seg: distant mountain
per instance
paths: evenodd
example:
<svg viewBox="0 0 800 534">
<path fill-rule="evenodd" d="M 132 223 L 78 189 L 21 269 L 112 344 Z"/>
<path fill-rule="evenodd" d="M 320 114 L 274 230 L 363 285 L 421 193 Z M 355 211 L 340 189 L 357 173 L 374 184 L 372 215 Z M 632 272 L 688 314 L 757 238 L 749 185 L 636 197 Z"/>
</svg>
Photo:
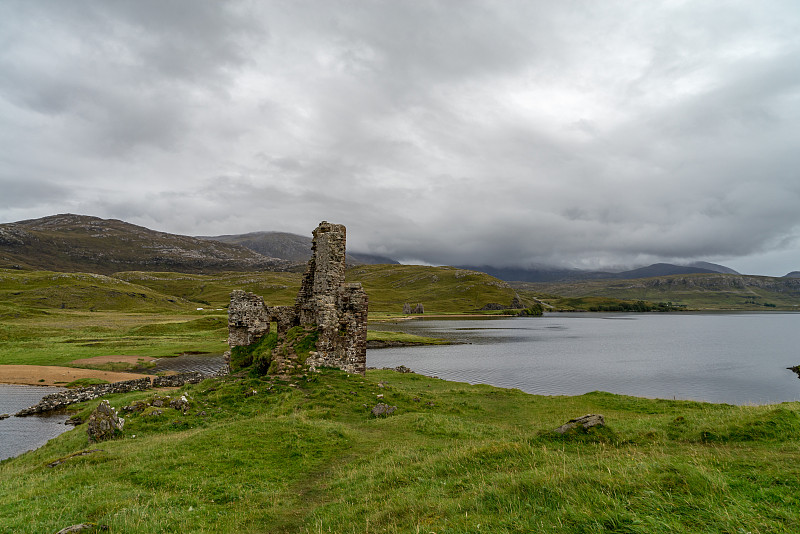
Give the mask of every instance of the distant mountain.
<svg viewBox="0 0 800 534">
<path fill-rule="evenodd" d="M 740 273 L 728 267 L 717 264 L 712 263 L 703 261 L 697 261 L 687 265 L 689 267 L 697 267 L 703 269 L 707 269 L 713 272 L 717 272 L 727 274 L 740 274 Z"/>
<path fill-rule="evenodd" d="M 740 274 L 733 270 L 723 266 L 704 262 L 697 262 L 688 266 L 682 266 L 665 263 L 658 263 L 648 266 L 620 272 L 593 271 L 574 269 L 565 269 L 542 267 L 534 267 L 526 269 L 518 268 L 497 268 L 490 266 L 462 266 L 462 268 L 481 271 L 506 281 L 516 281 L 542 283 L 562 281 L 595 280 L 607 279 L 611 280 L 644 278 L 685 274 L 717 273 Z"/>
<path fill-rule="evenodd" d="M 664 263 L 657 263 L 649 266 L 617 273 L 608 278 L 617 279 L 633 279 L 646 278 L 684 274 L 714 273 L 719 272 L 714 270 L 704 268 L 687 266 L 681 266 Z"/>
<path fill-rule="evenodd" d="M 242 246 L 159 232 L 117 220 L 70 214 L 62 214 L 0 225 L 0 267 L 106 274 L 134 270 L 184 272 L 188 273 L 263 270 L 278 271 L 287 270 L 292 262 L 262 255 Z"/>
<path fill-rule="evenodd" d="M 794 271 L 784 275 L 784 278 L 800 278 L 800 271 Z"/>
<path fill-rule="evenodd" d="M 283 232 L 262 232 L 264 231 L 237 235 L 205 236 L 199 236 L 199 239 L 216 241 L 224 243 L 240 245 L 263 255 L 288 260 L 294 262 L 307 262 L 311 257 L 312 238 L 295 234 Z M 379 264 L 398 264 L 397 261 L 385 257 L 367 254 L 351 252 L 347 254 L 346 262 L 350 265 Z"/>
</svg>

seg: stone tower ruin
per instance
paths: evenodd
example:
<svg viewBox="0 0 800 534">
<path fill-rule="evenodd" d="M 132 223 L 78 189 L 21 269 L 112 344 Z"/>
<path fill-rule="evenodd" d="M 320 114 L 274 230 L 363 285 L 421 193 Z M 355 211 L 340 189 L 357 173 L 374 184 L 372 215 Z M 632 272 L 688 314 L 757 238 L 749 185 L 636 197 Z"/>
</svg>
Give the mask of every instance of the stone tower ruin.
<svg viewBox="0 0 800 534">
<path fill-rule="evenodd" d="M 229 343 L 231 347 L 252 344 L 269 332 L 271 321 L 276 321 L 279 339 L 293 326 L 316 327 L 318 336 L 315 349 L 305 363 L 312 368 L 321 366 L 338 368 L 351 373 L 365 374 L 366 365 L 366 346 L 368 298 L 361 285 L 345 283 L 346 226 L 323 221 L 313 232 L 312 257 L 309 261 L 294 306 L 267 306 L 258 295 L 237 290 L 232 293 L 229 309 Z"/>
</svg>

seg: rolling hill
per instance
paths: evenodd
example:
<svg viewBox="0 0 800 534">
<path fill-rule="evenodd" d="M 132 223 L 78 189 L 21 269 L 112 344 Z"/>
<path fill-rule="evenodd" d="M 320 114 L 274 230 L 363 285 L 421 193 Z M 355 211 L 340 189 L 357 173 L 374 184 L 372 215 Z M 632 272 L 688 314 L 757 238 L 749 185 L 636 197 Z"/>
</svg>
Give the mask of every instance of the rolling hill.
<svg viewBox="0 0 800 534">
<path fill-rule="evenodd" d="M 118 220 L 70 214 L 63 214 L 0 225 L 0 267 L 9 268 L 107 274 L 130 270 L 165 271 L 193 273 L 206 272 L 271 270 L 282 271 L 290 268 L 293 262 L 264 256 L 242 246 L 155 231 Z"/>
</svg>

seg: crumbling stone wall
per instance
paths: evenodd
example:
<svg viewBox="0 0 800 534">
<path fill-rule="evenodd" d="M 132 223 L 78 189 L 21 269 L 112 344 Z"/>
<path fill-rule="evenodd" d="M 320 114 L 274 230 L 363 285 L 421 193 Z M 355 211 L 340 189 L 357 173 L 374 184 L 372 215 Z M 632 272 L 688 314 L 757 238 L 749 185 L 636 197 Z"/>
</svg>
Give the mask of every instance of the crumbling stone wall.
<svg viewBox="0 0 800 534">
<path fill-rule="evenodd" d="M 276 322 L 276 328 L 279 336 L 283 337 L 289 329 L 300 324 L 297 309 L 295 306 L 274 306 L 269 308 L 269 312 L 270 320 Z"/>
<path fill-rule="evenodd" d="M 346 230 L 344 226 L 323 221 L 313 232 L 312 257 L 309 261 L 294 306 L 267 307 L 261 298 L 251 293 L 236 291 L 232 292 L 229 310 L 229 343 L 231 347 L 251 344 L 269 332 L 269 320 L 276 320 L 279 339 L 293 326 L 316 327 L 318 335 L 315 350 L 305 362 L 311 367 L 324 366 L 335 367 L 351 373 L 364 374 L 366 367 L 366 344 L 368 297 L 360 284 L 345 284 Z"/>
<path fill-rule="evenodd" d="M 260 296 L 240 290 L 234 290 L 231 295 L 231 299 L 228 311 L 229 338 L 228 342 L 229 346 L 248 346 L 270 332 L 270 326 L 269 310 Z"/>
</svg>

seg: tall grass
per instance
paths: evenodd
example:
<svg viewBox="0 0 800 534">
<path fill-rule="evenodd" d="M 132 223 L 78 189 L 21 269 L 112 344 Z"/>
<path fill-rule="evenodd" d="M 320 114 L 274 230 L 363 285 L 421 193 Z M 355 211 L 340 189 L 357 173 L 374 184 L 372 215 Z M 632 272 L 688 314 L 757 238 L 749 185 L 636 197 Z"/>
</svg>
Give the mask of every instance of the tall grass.
<svg viewBox="0 0 800 534">
<path fill-rule="evenodd" d="M 291 382 L 232 377 L 183 388 L 192 405 L 186 414 L 168 408 L 161 415 L 128 414 L 123 438 L 93 447 L 103 451 L 69 458 L 53 469 L 47 464 L 89 447 L 83 425 L 52 441 L 43 448 L 0 463 L 0 525 L 13 532 L 50 532 L 71 524 L 90 521 L 109 526 L 109 532 L 691 532 L 796 532 L 800 526 L 800 404 L 736 406 L 632 398 L 597 392 L 577 397 L 542 397 L 481 385 L 471 385 L 387 371 L 370 371 L 365 378 L 330 370 Z M 597 431 L 561 437 L 550 431 L 568 419 L 586 413 L 603 413 L 608 426 Z M 380 401 L 399 407 L 392 417 L 375 419 L 368 410 Z M 117 409 L 155 393 L 133 393 L 111 397 Z M 76 408 L 84 419 L 97 401 Z"/>
</svg>

